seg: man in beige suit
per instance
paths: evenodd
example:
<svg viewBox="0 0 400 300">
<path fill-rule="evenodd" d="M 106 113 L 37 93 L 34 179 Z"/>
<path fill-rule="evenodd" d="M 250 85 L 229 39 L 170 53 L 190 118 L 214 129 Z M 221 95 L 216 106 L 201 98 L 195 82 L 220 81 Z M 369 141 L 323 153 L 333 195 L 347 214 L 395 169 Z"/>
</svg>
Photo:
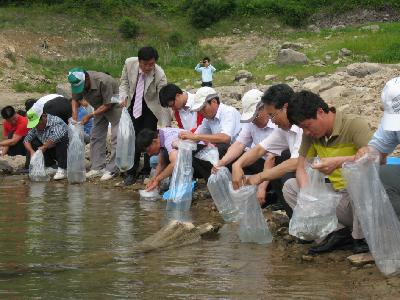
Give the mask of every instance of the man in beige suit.
<svg viewBox="0 0 400 300">
<path fill-rule="evenodd" d="M 121 105 L 127 107 L 132 119 L 136 135 L 145 128 L 157 131 L 157 124 L 161 127 L 170 126 L 171 118 L 171 114 L 169 110 L 161 106 L 159 100 L 159 90 L 168 83 L 163 69 L 157 64 L 158 56 L 157 50 L 152 47 L 142 47 L 138 52 L 138 57 L 127 58 L 122 72 L 119 90 L 120 99 L 122 100 Z M 140 159 L 140 152 L 136 150 L 134 166 L 127 173 L 125 180 L 125 185 L 132 185 L 136 180 L 136 175 Z M 138 175 L 148 175 L 150 172 L 149 157 L 145 154 L 144 166 Z"/>
</svg>

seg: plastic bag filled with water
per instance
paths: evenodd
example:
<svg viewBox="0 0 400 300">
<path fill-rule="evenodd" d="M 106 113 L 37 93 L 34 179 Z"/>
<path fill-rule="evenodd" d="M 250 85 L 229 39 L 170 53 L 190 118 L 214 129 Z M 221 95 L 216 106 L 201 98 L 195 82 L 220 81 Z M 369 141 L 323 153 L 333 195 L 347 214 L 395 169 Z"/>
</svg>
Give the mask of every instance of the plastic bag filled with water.
<svg viewBox="0 0 400 300">
<path fill-rule="evenodd" d="M 210 162 L 213 166 L 217 164 L 219 160 L 219 155 L 218 148 L 212 145 L 208 145 L 208 146 L 204 148 L 195 154 L 195 157 L 202 160 Z"/>
<path fill-rule="evenodd" d="M 310 167 L 309 163 L 306 167 L 306 172 L 308 176 L 308 184 L 305 188 L 301 189 L 297 197 L 297 204 L 293 210 L 293 214 L 289 224 L 289 233 L 292 235 L 304 240 L 309 240 L 309 241 L 324 237 L 333 231 L 337 228 L 338 220 L 336 214 L 336 208 L 340 200 L 340 196 L 329 189 L 325 182 L 325 175 L 317 170 Z M 315 158 L 313 163 L 318 163 L 319 159 Z"/>
<path fill-rule="evenodd" d="M 222 216 L 224 220 L 228 222 L 237 220 L 238 211 L 232 198 L 230 194 L 229 188 L 229 184 L 231 181 L 231 175 L 229 171 L 226 167 L 221 167 L 216 174 L 211 175 L 208 180 L 207 187 L 221 216 Z"/>
<path fill-rule="evenodd" d="M 170 183 L 170 196 L 167 203 L 167 209 L 176 209 L 186 211 L 190 209 L 192 198 L 192 179 L 193 175 L 192 160 L 192 152 L 197 149 L 197 144 L 191 141 L 187 141 L 179 140 L 177 160 L 173 172 Z"/>
<path fill-rule="evenodd" d="M 135 148 L 135 132 L 132 121 L 126 108 L 123 107 L 119 124 L 117 139 L 116 154 L 115 162 L 117 167 L 119 168 L 122 173 L 132 168 L 134 164 Z"/>
<path fill-rule="evenodd" d="M 347 189 L 349 193 L 363 232 L 372 255 L 379 270 L 386 275 L 395 275 L 400 273 L 400 222 L 393 208 L 389 198 L 379 178 L 379 164 L 377 157 L 372 154 L 369 154 L 354 162 L 343 164 L 342 172 L 347 183 Z"/>
<path fill-rule="evenodd" d="M 48 181 L 51 179 L 50 178 L 47 174 L 45 168 L 44 156 L 42 151 L 41 150 L 37 150 L 31 158 L 29 168 L 29 177 L 31 181 L 34 181 L 38 182 L 43 181 Z"/>
<path fill-rule="evenodd" d="M 244 186 L 234 191 L 231 184 L 230 186 L 230 191 L 231 195 L 239 205 L 238 209 L 240 210 L 239 228 L 239 232 L 238 234 L 241 242 L 262 244 L 266 244 L 271 242 L 273 238 L 262 212 L 261 208 L 256 198 L 257 188 L 256 186 Z"/>
<path fill-rule="evenodd" d="M 85 157 L 85 149 L 84 136 L 83 125 L 74 121 L 71 118 L 69 121 L 69 131 L 68 129 L 69 142 L 67 156 L 67 177 L 69 183 L 81 183 L 86 180 Z"/>
<path fill-rule="evenodd" d="M 143 190 L 139 190 L 140 200 L 147 201 L 156 201 L 162 198 L 161 197 L 161 196 L 156 188 L 150 191 Z"/>
</svg>

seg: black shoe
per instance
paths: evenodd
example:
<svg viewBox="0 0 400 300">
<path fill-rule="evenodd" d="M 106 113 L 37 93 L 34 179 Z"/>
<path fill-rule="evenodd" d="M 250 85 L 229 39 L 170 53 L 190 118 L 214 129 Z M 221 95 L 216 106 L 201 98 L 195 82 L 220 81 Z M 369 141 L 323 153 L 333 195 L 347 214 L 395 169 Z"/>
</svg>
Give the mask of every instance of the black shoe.
<svg viewBox="0 0 400 300">
<path fill-rule="evenodd" d="M 330 233 L 325 239 L 322 243 L 316 246 L 309 248 L 308 254 L 312 255 L 322 253 L 330 252 L 334 250 L 347 250 L 353 248 L 353 239 L 350 232 L 349 228 L 344 228 L 337 231 Z"/>
<path fill-rule="evenodd" d="M 365 240 L 366 239 L 354 239 L 353 242 L 353 248 L 352 250 L 354 254 L 357 254 L 369 252 L 369 247 Z"/>
<path fill-rule="evenodd" d="M 149 168 L 143 168 L 139 171 L 138 176 L 146 177 L 144 176 L 149 176 L 151 171 L 151 169 Z"/>
<path fill-rule="evenodd" d="M 298 244 L 310 244 L 314 242 L 312 241 L 306 240 L 298 238 L 296 240 L 297 245 Z"/>
<path fill-rule="evenodd" d="M 127 186 L 134 184 L 137 180 L 137 177 L 134 175 L 129 174 L 125 177 L 124 181 L 124 185 Z"/>
</svg>

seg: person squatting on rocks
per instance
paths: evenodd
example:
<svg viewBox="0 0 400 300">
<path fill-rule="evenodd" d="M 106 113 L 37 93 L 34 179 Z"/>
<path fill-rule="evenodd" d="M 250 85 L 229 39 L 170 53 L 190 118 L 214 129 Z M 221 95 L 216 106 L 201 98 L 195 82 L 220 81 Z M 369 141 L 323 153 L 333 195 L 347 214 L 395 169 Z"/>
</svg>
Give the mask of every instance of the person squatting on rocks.
<svg viewBox="0 0 400 300">
<path fill-rule="evenodd" d="M 398 217 L 400 217 L 400 165 L 389 165 L 385 164 L 387 155 L 393 152 L 396 147 L 400 144 L 400 77 L 396 77 L 387 82 L 382 92 L 381 98 L 384 109 L 384 113 L 378 128 L 369 142 L 367 147 L 360 148 L 356 156 L 358 158 L 369 152 L 379 152 L 381 157 L 381 165 L 379 171 L 380 178 L 395 211 Z"/>
<path fill-rule="evenodd" d="M 213 82 L 213 74 L 216 70 L 210 63 L 210 59 L 206 56 L 203 60 L 198 63 L 195 67 L 195 71 L 196 71 L 201 74 L 201 78 L 202 82 L 201 85 L 202 87 L 209 86 L 207 87 L 212 87 L 213 85 L 212 80 Z M 203 64 L 203 66 L 202 67 L 199 65 Z"/>
<path fill-rule="evenodd" d="M 41 103 L 31 108 L 27 113 L 28 123 L 27 127 L 31 129 L 26 136 L 24 140 L 24 145 L 27 151 L 27 153 L 30 157 L 39 149 L 43 152 L 45 164 L 46 167 L 50 167 L 57 164 L 58 168 L 54 176 L 54 180 L 60 180 L 66 178 L 67 159 L 68 139 L 68 125 L 60 118 L 43 112 L 43 104 Z"/>
<path fill-rule="evenodd" d="M 283 188 L 283 192 L 286 202 L 293 208 L 296 204 L 299 190 L 308 184 L 308 179 L 305 169 L 305 158 L 320 157 L 321 162 L 310 166 L 327 175 L 326 184 L 330 190 L 341 196 L 336 212 L 339 222 L 336 230 L 330 234 L 319 244 L 309 249 L 310 254 L 328 252 L 338 249 L 352 249 L 355 254 L 369 251 L 358 220 L 351 205 L 351 200 L 346 188 L 346 184 L 341 173 L 341 167 L 344 162 L 353 161 L 358 150 L 366 146 L 371 138 L 372 133 L 366 120 L 360 117 L 347 114 L 328 106 L 320 96 L 308 91 L 302 91 L 294 94 L 288 106 L 287 111 L 288 118 L 292 124 L 296 124 L 303 129 L 303 139 L 300 147 L 296 175 L 296 179 L 291 179 L 286 182 Z"/>
<path fill-rule="evenodd" d="M 4 120 L 3 125 L 3 136 L 6 139 L 0 142 L 0 156 L 6 156 L 4 155 L 14 156 L 19 155 L 26 156 L 25 165 L 25 170 L 29 169 L 29 156 L 26 155 L 26 150 L 23 143 L 25 137 L 28 133 L 29 129 L 27 128 L 28 122 L 27 117 L 19 115 L 12 106 L 5 106 L 1 111 L 1 115 Z"/>
<path fill-rule="evenodd" d="M 105 73 L 94 71 L 86 71 L 80 68 L 74 68 L 69 71 L 68 80 L 71 85 L 72 95 L 72 116 L 73 120 L 78 121 L 78 112 L 80 104 L 79 102 L 83 99 L 87 101 L 94 109 L 94 111 L 84 116 L 80 122 L 84 125 L 93 117 L 93 125 L 90 138 L 90 150 L 91 170 L 87 172 L 86 177 L 101 177 L 100 180 L 109 180 L 118 174 L 118 169 L 115 163 L 115 159 L 118 127 L 122 109 L 116 104 L 110 102 L 113 95 L 118 94 L 118 83 L 113 77 Z M 106 145 L 109 123 L 111 123 L 111 154 L 108 164 L 106 161 L 107 146 Z"/>
<path fill-rule="evenodd" d="M 230 145 L 235 142 L 241 129 L 240 118 L 240 114 L 234 107 L 226 105 L 221 102 L 217 93 L 212 87 L 202 87 L 196 92 L 193 105 L 191 111 L 200 112 L 204 117 L 204 118 L 201 124 L 194 133 L 190 131 L 183 131 L 179 133 L 179 137 L 183 140 L 190 140 L 196 142 L 203 142 L 204 144 L 198 144 L 197 149 L 193 154 L 194 155 L 206 146 L 205 144 L 211 143 L 215 145 L 218 149 L 220 159 L 224 156 Z M 211 173 L 212 165 L 210 162 L 193 157 L 194 178 L 203 178 L 207 181 Z"/>
<path fill-rule="evenodd" d="M 167 84 L 167 78 L 162 68 L 156 64 L 159 57 L 157 50 L 152 47 L 142 47 L 138 52 L 138 56 L 127 58 L 124 65 L 120 81 L 119 92 L 119 96 L 121 100 L 121 106 L 127 107 L 131 116 L 136 135 L 146 128 L 156 132 L 157 126 L 162 127 L 170 126 L 171 120 L 171 115 L 168 109 L 161 106 L 159 99 L 159 93 L 162 87 Z M 148 155 L 144 155 L 144 165 L 141 171 L 137 173 L 140 161 L 140 151 L 135 151 L 134 165 L 128 172 L 124 181 L 125 185 L 131 185 L 136 182 L 138 175 L 150 175 L 150 164 Z"/>
<path fill-rule="evenodd" d="M 284 183 L 289 179 L 294 177 L 298 159 L 298 151 L 301 143 L 302 135 L 302 129 L 297 126 L 290 123 L 287 117 L 287 108 L 294 93 L 291 87 L 285 84 L 277 84 L 267 89 L 262 97 L 265 109 L 270 119 L 278 128 L 274 129 L 270 135 L 240 157 L 232 166 L 232 186 L 236 189 L 245 184 L 257 185 L 264 181 L 269 181 L 272 188 L 276 194 L 278 204 L 277 208 L 284 208 L 290 218 L 292 214 L 292 209 L 287 205 L 283 198 L 282 189 Z M 269 164 L 264 168 L 263 172 L 250 176 L 246 178 L 244 168 L 250 166 L 269 152 L 276 156 L 273 164 Z"/>
<path fill-rule="evenodd" d="M 243 125 L 238 137 L 234 143 L 229 147 L 225 155 L 218 161 L 217 165 L 213 167 L 213 173 L 217 172 L 219 168 L 225 166 L 230 170 L 232 169 L 232 165 L 243 153 L 245 151 L 249 150 L 266 138 L 273 132 L 276 126 L 270 119 L 261 100 L 263 93 L 257 89 L 252 89 L 244 94 L 242 98 L 242 108 L 243 110 L 240 121 Z M 256 174 L 263 171 L 265 165 L 274 164 L 274 155 L 268 155 L 258 159 L 252 164 L 244 168 L 245 174 Z M 258 185 L 257 198 L 260 204 L 264 206 L 266 203 L 267 191 L 271 192 L 271 186 L 268 181 L 266 181 Z"/>
</svg>

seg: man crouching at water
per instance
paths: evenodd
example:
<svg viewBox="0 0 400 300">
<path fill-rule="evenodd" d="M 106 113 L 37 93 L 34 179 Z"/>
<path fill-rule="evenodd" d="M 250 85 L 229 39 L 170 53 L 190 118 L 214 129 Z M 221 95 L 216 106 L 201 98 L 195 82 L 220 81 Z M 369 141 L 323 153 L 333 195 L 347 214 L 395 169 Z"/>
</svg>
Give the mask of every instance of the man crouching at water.
<svg viewBox="0 0 400 300">
<path fill-rule="evenodd" d="M 28 128 L 32 128 L 28 133 L 24 140 L 24 145 L 31 158 L 37 149 L 40 149 L 43 153 L 46 167 L 49 167 L 54 161 L 57 161 L 58 168 L 56 173 L 54 176 L 54 180 L 60 180 L 66 178 L 67 159 L 68 139 L 68 127 L 63 120 L 58 117 L 49 114 L 43 113 L 41 106 L 36 109 L 31 109 L 28 113 Z"/>
<path fill-rule="evenodd" d="M 283 188 L 283 194 L 287 203 L 294 209 L 299 191 L 308 184 L 308 178 L 305 169 L 305 163 L 306 157 L 311 158 L 317 156 L 321 158 L 321 162 L 310 166 L 327 175 L 326 182 L 328 189 L 340 196 L 340 201 L 336 209 L 337 218 L 339 223 L 337 229 L 326 237 L 320 244 L 309 249 L 309 254 L 316 254 L 341 249 L 352 249 L 354 253 L 368 252 L 368 246 L 365 242 L 358 220 L 352 208 L 350 197 L 346 189 L 346 184 L 342 176 L 341 169 L 343 162 L 354 161 L 357 150 L 367 145 L 372 135 L 368 123 L 362 118 L 345 114 L 330 107 L 317 95 L 308 91 L 302 91 L 294 95 L 288 107 L 287 114 L 289 121 L 303 129 L 303 137 L 299 152 L 298 163 L 296 173 L 296 179 L 288 179 Z"/>
<path fill-rule="evenodd" d="M 153 190 L 154 188 L 158 188 L 162 180 L 171 176 L 177 159 L 178 150 L 172 146 L 179 140 L 178 136 L 182 129 L 174 128 L 162 128 L 157 131 L 155 131 L 145 128 L 137 135 L 137 151 L 147 153 L 149 156 L 158 155 L 158 163 L 154 177 L 150 180 L 146 186 L 146 190 L 149 191 Z"/>
</svg>

